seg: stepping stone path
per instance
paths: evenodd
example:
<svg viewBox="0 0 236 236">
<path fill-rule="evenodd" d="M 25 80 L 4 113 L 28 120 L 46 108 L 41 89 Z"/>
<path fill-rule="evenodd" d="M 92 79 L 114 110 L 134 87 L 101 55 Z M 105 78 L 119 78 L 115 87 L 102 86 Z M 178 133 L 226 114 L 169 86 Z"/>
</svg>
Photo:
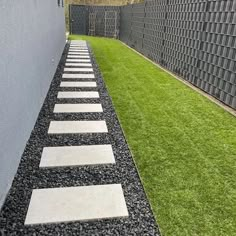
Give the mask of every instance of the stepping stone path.
<svg viewBox="0 0 236 236">
<path fill-rule="evenodd" d="M 90 165 L 109 164 L 115 164 L 115 159 L 113 154 L 112 147 L 111 145 L 84 145 L 82 146 L 74 146 L 52 147 L 47 147 L 43 149 L 42 158 L 41 157 L 40 167 L 46 167 L 67 166 Z"/>
<path fill-rule="evenodd" d="M 88 49 L 87 49 L 83 47 L 71 47 L 68 52 L 74 52 L 72 51 L 77 52 L 87 52 L 88 54 Z"/>
<path fill-rule="evenodd" d="M 85 63 L 87 63 L 91 62 L 90 59 L 68 59 L 65 61 L 69 63 L 72 62 Z"/>
<path fill-rule="evenodd" d="M 60 87 L 72 87 L 76 88 L 79 87 L 83 88 L 85 87 L 89 87 L 93 88 L 98 86 L 97 85 L 96 82 L 61 82 Z"/>
<path fill-rule="evenodd" d="M 101 104 L 89 104 L 85 103 L 87 104 L 56 104 L 54 108 L 54 113 L 77 113 L 94 112 L 103 112 L 103 110 Z"/>
<path fill-rule="evenodd" d="M 65 79 L 93 79 L 95 78 L 94 74 L 65 74 L 67 73 L 63 74 L 62 78 Z"/>
<path fill-rule="evenodd" d="M 68 56 L 71 55 L 78 55 L 85 56 L 89 55 L 89 53 L 83 52 L 70 52 L 70 50 Z"/>
<path fill-rule="evenodd" d="M 103 80 L 90 49 L 85 41 L 78 40 L 67 43 L 63 55 L 36 123 L 23 153 L 19 167 L 8 195 L 0 213 L 0 235 L 110 235 L 159 235 L 157 226 L 126 141 Z"/>
<path fill-rule="evenodd" d="M 72 58 L 76 59 L 74 58 L 81 59 L 89 59 L 90 58 L 89 55 L 73 55 L 69 54 L 68 57 L 68 59 L 74 59 Z"/>
<path fill-rule="evenodd" d="M 66 68 L 65 67 L 64 72 L 93 72 L 93 69 L 91 68 Z"/>
<path fill-rule="evenodd" d="M 92 67 L 92 64 L 88 63 L 66 63 L 66 66 L 77 67 Z"/>
<path fill-rule="evenodd" d="M 95 91 L 91 91 L 87 92 L 86 91 L 76 92 L 71 92 L 68 91 L 64 92 L 59 92 L 58 94 L 58 98 L 99 98 L 99 93 Z"/>
<path fill-rule="evenodd" d="M 25 222 L 26 225 L 31 224 L 39 224 L 58 223 L 72 221 L 94 220 L 119 217 L 127 217 L 128 215 L 127 209 L 121 185 L 119 184 L 111 184 L 109 185 L 104 185 L 88 186 L 42 189 L 33 190 L 30 204 Z"/>
<path fill-rule="evenodd" d="M 107 128 L 106 123 L 105 121 L 51 121 L 50 124 L 48 132 L 50 134 L 55 134 L 82 133 L 106 133 L 108 132 Z"/>
<path fill-rule="evenodd" d="M 101 219 L 127 217 L 129 215 L 126 204 L 121 184 L 106 184 L 102 185 L 75 187 L 54 188 L 42 189 L 34 189 L 31 198 L 27 214 L 25 221 L 25 225 L 42 224 L 57 223 L 73 221 L 96 220 Z M 96 165 L 116 164 L 111 145 L 86 145 L 82 146 L 44 147 L 39 168 L 55 168 L 63 166 Z M 66 120 L 61 121 L 51 121 L 48 130 L 48 135 L 86 133 L 107 133 L 108 131 L 105 120 L 78 120 L 74 121 Z M 91 79 L 95 78 L 93 72 L 92 63 L 88 64 L 82 61 L 71 61 L 65 65 L 69 67 L 64 68 L 64 72 L 69 72 L 73 74 L 64 74 L 62 79 Z M 87 103 L 81 104 L 57 103 L 54 108 L 54 113 L 92 113 L 97 112 L 102 113 L 103 111 L 101 104 L 91 104 Z M 95 91 L 59 91 L 57 99 L 94 98 L 99 98 L 99 93 Z M 62 81 L 60 87 L 79 88 L 93 88 L 97 86 L 96 82 L 66 81 Z M 76 49 L 83 46 L 84 50 L 78 49 L 69 50 L 69 55 L 73 54 L 84 55 L 89 55 L 88 50 L 84 41 L 72 42 Z M 84 72 L 84 74 L 74 74 L 77 72 Z"/>
</svg>

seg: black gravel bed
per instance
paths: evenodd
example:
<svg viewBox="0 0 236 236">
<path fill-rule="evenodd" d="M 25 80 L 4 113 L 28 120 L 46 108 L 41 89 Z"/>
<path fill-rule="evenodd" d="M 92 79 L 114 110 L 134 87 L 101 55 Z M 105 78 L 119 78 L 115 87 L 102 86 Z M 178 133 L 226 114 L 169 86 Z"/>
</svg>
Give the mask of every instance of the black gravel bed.
<svg viewBox="0 0 236 236">
<path fill-rule="evenodd" d="M 38 117 L 37 121 L 25 148 L 18 170 L 8 195 L 0 213 L 0 235 L 82 235 L 160 235 L 159 231 L 138 174 L 129 149 L 125 139 L 110 98 L 107 91 L 100 72 L 90 48 L 91 58 L 98 88 L 83 89 L 67 88 L 63 88 L 59 87 L 61 81 L 72 81 L 72 79 L 62 79 L 62 75 L 69 46 L 67 43 L 48 93 Z M 82 222 L 77 222 L 41 225 L 24 226 L 24 222 L 33 189 L 43 188 L 64 187 L 104 184 L 115 184 L 122 184 L 122 185 L 129 213 L 129 217 L 125 218 L 111 219 Z M 39 165 L 43 147 L 50 146 L 81 145 L 87 144 L 111 144 L 115 155 L 116 164 L 106 165 L 52 168 L 47 168 L 39 169 Z M 47 135 L 50 120 L 106 120 L 107 126 L 109 131 L 108 134 L 77 134 Z M 103 113 L 65 114 L 54 114 L 53 110 L 56 103 L 101 103 L 104 111 Z M 99 91 L 100 99 L 57 99 L 57 95 L 58 91 Z M 89 79 L 83 81 L 95 81 Z M 84 80 L 73 80 L 76 81 L 82 81 Z"/>
</svg>

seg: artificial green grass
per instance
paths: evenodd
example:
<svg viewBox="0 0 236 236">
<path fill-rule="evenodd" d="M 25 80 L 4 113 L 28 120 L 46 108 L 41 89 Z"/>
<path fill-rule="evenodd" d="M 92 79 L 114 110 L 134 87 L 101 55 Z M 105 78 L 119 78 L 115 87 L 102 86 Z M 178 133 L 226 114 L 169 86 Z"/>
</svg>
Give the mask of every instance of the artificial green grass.
<svg viewBox="0 0 236 236">
<path fill-rule="evenodd" d="M 117 40 L 103 38 L 70 36 L 70 39 L 82 38 L 89 41 L 95 54 L 97 62 L 103 75 L 124 132 L 135 161 L 162 235 L 236 235 L 236 119 L 206 98 L 189 88 L 129 49 Z"/>
</svg>

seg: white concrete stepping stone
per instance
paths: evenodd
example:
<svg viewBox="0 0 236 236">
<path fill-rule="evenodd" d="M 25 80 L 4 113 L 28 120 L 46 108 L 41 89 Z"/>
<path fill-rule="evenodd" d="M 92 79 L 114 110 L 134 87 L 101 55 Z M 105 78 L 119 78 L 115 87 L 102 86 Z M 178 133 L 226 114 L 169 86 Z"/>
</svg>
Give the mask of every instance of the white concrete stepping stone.
<svg viewBox="0 0 236 236">
<path fill-rule="evenodd" d="M 69 51 L 75 50 L 79 50 L 79 51 L 83 50 L 88 51 L 88 48 L 86 47 L 71 47 L 70 46 Z"/>
<path fill-rule="evenodd" d="M 51 121 L 50 124 L 48 132 L 50 134 L 61 134 L 80 133 L 106 133 L 108 132 L 106 124 L 106 122 L 102 120 L 100 121 Z"/>
<path fill-rule="evenodd" d="M 95 82 L 61 82 L 60 87 L 77 87 L 81 88 L 86 87 L 97 87 L 97 83 Z"/>
<path fill-rule="evenodd" d="M 88 50 L 86 49 L 70 49 L 69 52 L 87 52 L 88 54 Z"/>
<path fill-rule="evenodd" d="M 83 47 L 88 48 L 87 44 L 71 44 L 69 48 L 76 47 Z"/>
<path fill-rule="evenodd" d="M 93 68 L 64 68 L 64 72 L 93 72 Z"/>
<path fill-rule="evenodd" d="M 81 43 L 71 43 L 70 46 L 78 45 L 87 46 L 87 43 L 85 42 Z"/>
<path fill-rule="evenodd" d="M 87 55 L 89 54 L 88 50 L 87 52 L 79 52 L 77 51 L 73 52 L 69 51 L 68 54 L 81 55 Z"/>
<path fill-rule="evenodd" d="M 68 66 L 75 67 L 92 67 L 92 64 L 90 63 L 66 63 L 65 66 L 67 66 L 70 67 Z"/>
<path fill-rule="evenodd" d="M 79 45 L 82 46 L 80 45 L 86 46 L 88 44 L 85 42 L 74 42 L 76 43 L 71 43 L 70 46 L 75 45 Z"/>
<path fill-rule="evenodd" d="M 87 43 L 85 42 L 78 42 L 74 43 L 71 43 L 70 46 L 87 46 Z"/>
<path fill-rule="evenodd" d="M 88 49 L 87 45 L 72 45 L 68 48 L 70 49 L 74 48 L 79 49 Z"/>
<path fill-rule="evenodd" d="M 75 53 L 77 55 L 77 53 L 81 54 L 81 53 L 86 53 L 86 55 L 89 54 L 88 50 L 70 50 L 68 51 L 69 54 L 74 54 Z M 82 55 L 84 55 L 82 54 Z"/>
<path fill-rule="evenodd" d="M 89 55 L 89 53 L 87 52 L 69 52 L 68 55 Z"/>
<path fill-rule="evenodd" d="M 83 63 L 87 63 L 91 62 L 90 59 L 67 59 L 66 62 L 72 62 Z"/>
<path fill-rule="evenodd" d="M 72 43 L 74 44 L 70 44 L 70 46 L 87 46 L 87 44 L 85 43 Z"/>
<path fill-rule="evenodd" d="M 62 78 L 67 79 L 93 79 L 95 78 L 94 74 L 64 74 L 63 73 Z"/>
<path fill-rule="evenodd" d="M 108 185 L 97 185 L 73 187 L 68 187 L 41 189 L 34 189 L 31 198 L 26 218 L 25 225 L 43 224 L 67 222 L 78 221 L 97 220 L 102 219 L 113 218 L 128 217 L 128 212 L 122 188 L 121 184 L 110 184 Z"/>
<path fill-rule="evenodd" d="M 87 47 L 87 44 L 85 43 L 74 43 L 69 45 L 72 47 Z"/>
<path fill-rule="evenodd" d="M 84 45 L 79 46 L 81 45 L 73 45 L 75 46 L 70 46 L 69 49 L 70 50 L 74 49 L 73 50 L 75 49 L 80 50 L 82 49 L 83 50 L 88 50 L 88 47 L 86 45 L 82 46 Z"/>
<path fill-rule="evenodd" d="M 80 42 L 74 42 L 74 41 L 70 43 L 70 45 L 79 44 L 83 44 L 87 45 L 87 42 L 86 41 Z"/>
<path fill-rule="evenodd" d="M 78 91 L 80 92 L 74 91 L 65 91 L 61 92 L 58 92 L 58 94 L 57 98 L 61 99 L 64 98 L 99 98 L 99 93 L 96 91 Z"/>
<path fill-rule="evenodd" d="M 111 145 L 90 145 L 86 146 L 73 146 L 51 147 L 45 147 L 43 150 L 42 156 L 40 164 L 40 167 L 44 168 L 51 167 L 75 166 L 86 165 L 92 165 L 111 164 L 115 164 L 115 160 L 112 149 Z"/>
<path fill-rule="evenodd" d="M 54 113 L 86 113 L 103 112 L 103 110 L 101 104 L 55 104 L 54 111 Z"/>
<path fill-rule="evenodd" d="M 90 56 L 88 55 L 68 55 L 67 58 L 71 58 L 84 59 L 90 59 Z"/>
</svg>

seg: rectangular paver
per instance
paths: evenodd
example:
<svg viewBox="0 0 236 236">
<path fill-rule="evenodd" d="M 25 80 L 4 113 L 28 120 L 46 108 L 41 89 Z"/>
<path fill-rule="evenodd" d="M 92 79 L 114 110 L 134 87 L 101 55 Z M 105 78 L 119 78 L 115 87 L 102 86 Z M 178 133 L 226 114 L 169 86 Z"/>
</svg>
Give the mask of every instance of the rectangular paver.
<svg viewBox="0 0 236 236">
<path fill-rule="evenodd" d="M 40 167 L 54 167 L 71 166 L 90 165 L 113 164 L 115 164 L 115 160 L 112 149 L 111 145 L 87 145 L 83 146 L 73 146 L 51 147 L 45 147 L 43 150 L 42 156 L 41 158 Z"/>
<path fill-rule="evenodd" d="M 62 92 L 58 92 L 58 94 L 57 98 L 85 98 L 99 98 L 99 93 L 96 91 L 78 91 L 80 92 L 74 91 L 64 91 Z"/>
<path fill-rule="evenodd" d="M 70 47 L 87 47 L 89 45 L 85 44 L 74 44 L 70 45 Z"/>
<path fill-rule="evenodd" d="M 69 49 L 68 54 L 81 55 L 89 55 L 89 54 L 88 50 L 70 50 Z"/>
<path fill-rule="evenodd" d="M 69 54 L 80 55 L 89 55 L 89 52 L 86 50 L 83 51 L 79 50 L 69 50 L 68 54 L 69 52 Z"/>
<path fill-rule="evenodd" d="M 67 59 L 66 62 L 70 62 L 83 63 L 88 63 L 92 61 L 89 59 Z"/>
<path fill-rule="evenodd" d="M 97 87 L 97 83 L 95 82 L 76 82 L 78 81 L 74 82 L 72 81 L 66 82 L 62 81 L 64 82 L 61 82 L 60 87 L 76 87 L 80 88 L 87 87 Z"/>
<path fill-rule="evenodd" d="M 90 63 L 66 63 L 65 66 L 78 67 L 92 67 L 92 64 Z"/>
<path fill-rule="evenodd" d="M 78 43 L 74 44 L 70 44 L 70 46 L 87 46 L 87 44 L 85 43 Z"/>
<path fill-rule="evenodd" d="M 78 46 L 74 45 L 76 46 L 70 46 L 69 49 L 87 49 L 89 48 L 85 45 L 83 46 L 81 45 L 82 46 L 76 45 Z"/>
<path fill-rule="evenodd" d="M 69 52 L 74 51 L 75 52 L 79 52 L 77 50 L 81 51 L 82 49 L 85 53 L 85 51 L 88 52 L 88 49 L 82 48 L 71 48 L 70 47 Z"/>
<path fill-rule="evenodd" d="M 87 44 L 71 44 L 70 47 L 87 47 Z"/>
<path fill-rule="evenodd" d="M 70 44 L 84 44 L 88 43 L 84 40 L 73 40 L 73 42 L 72 40 Z"/>
<path fill-rule="evenodd" d="M 128 217 L 128 212 L 122 188 L 121 184 L 111 184 L 107 185 L 95 185 L 87 186 L 41 189 L 34 189 L 31 198 L 25 222 L 25 225 L 40 224 L 59 223 L 64 222 L 79 221 L 96 220 L 110 218 Z"/>
<path fill-rule="evenodd" d="M 106 133 L 108 132 L 107 128 L 106 123 L 105 121 L 51 121 L 50 124 L 48 132 L 50 134 L 60 134 L 79 133 Z"/>
<path fill-rule="evenodd" d="M 62 78 L 67 79 L 91 79 L 95 78 L 94 74 L 65 74 L 67 73 L 63 74 Z"/>
<path fill-rule="evenodd" d="M 70 46 L 87 46 L 87 43 L 71 43 Z"/>
<path fill-rule="evenodd" d="M 87 52 L 69 52 L 68 55 L 89 55 L 89 53 Z"/>
<path fill-rule="evenodd" d="M 86 49 L 69 49 L 69 52 L 87 52 L 88 54 L 88 50 Z"/>
<path fill-rule="evenodd" d="M 101 104 L 56 104 L 54 108 L 54 113 L 86 113 L 86 112 L 90 113 L 99 112 L 103 112 L 103 110 Z"/>
<path fill-rule="evenodd" d="M 84 55 L 68 55 L 67 58 L 75 58 L 80 59 L 78 58 L 83 59 L 90 59 L 90 58 L 89 54 L 88 56 Z"/>
<path fill-rule="evenodd" d="M 70 45 L 69 49 L 70 48 L 87 48 L 89 47 L 85 44 L 83 45 Z"/>
<path fill-rule="evenodd" d="M 85 44 L 72 44 L 74 45 L 70 45 L 70 48 L 74 47 L 87 48 L 89 47 Z"/>
<path fill-rule="evenodd" d="M 82 51 L 80 50 L 84 50 L 88 51 L 88 48 L 84 47 L 70 47 L 69 50 L 70 51 L 74 50 L 72 51 L 77 50 L 75 51 L 79 50 Z"/>
<path fill-rule="evenodd" d="M 91 68 L 64 68 L 64 72 L 93 72 L 93 69 Z"/>
<path fill-rule="evenodd" d="M 80 46 L 72 46 L 68 49 L 71 50 L 80 50 L 85 51 L 83 50 L 88 51 L 88 47 Z"/>
</svg>

